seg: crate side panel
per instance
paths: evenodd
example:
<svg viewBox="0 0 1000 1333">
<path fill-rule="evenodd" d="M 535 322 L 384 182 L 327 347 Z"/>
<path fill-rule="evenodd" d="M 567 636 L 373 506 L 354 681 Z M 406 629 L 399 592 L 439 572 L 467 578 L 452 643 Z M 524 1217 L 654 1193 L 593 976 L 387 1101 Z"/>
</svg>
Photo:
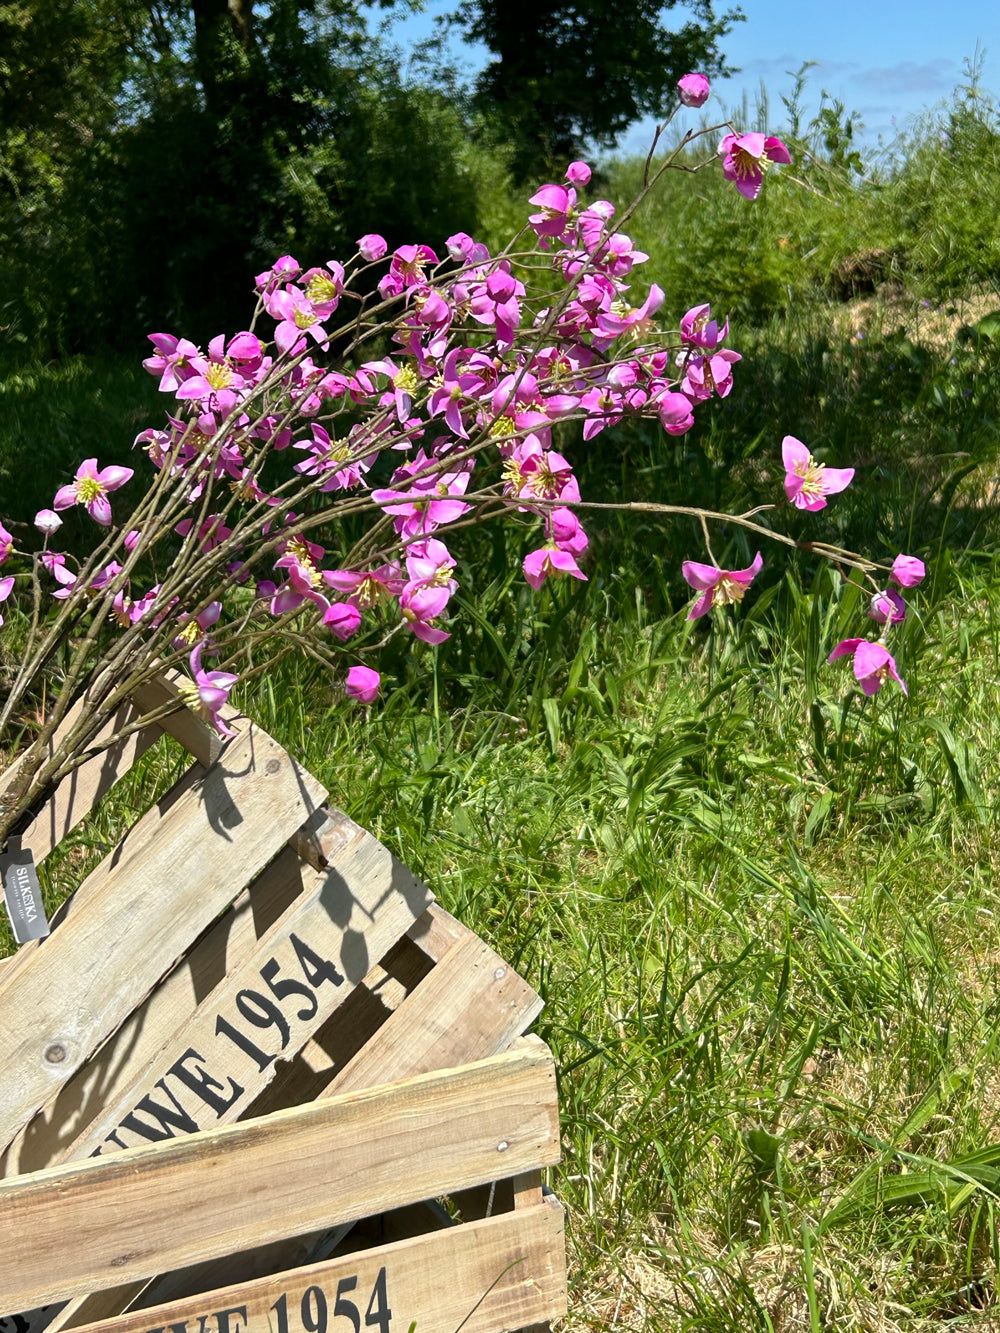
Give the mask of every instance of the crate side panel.
<svg viewBox="0 0 1000 1333">
<path fill-rule="evenodd" d="M 178 963 L 145 1000 L 14 1139 L 0 1159 L 0 1176 L 22 1174 L 66 1160 L 74 1143 L 104 1110 L 119 1105 L 136 1080 L 226 977 L 232 972 L 303 890 L 301 865 L 296 855 L 286 848 Z"/>
<path fill-rule="evenodd" d="M 464 1333 L 494 1333 L 561 1316 L 566 1310 L 565 1246 L 560 1208 L 548 1203 L 523 1213 L 505 1215 L 354 1253 L 316 1265 L 83 1327 L 87 1333 L 149 1333 L 185 1323 L 189 1329 L 220 1327 L 219 1311 L 228 1311 L 230 1333 L 268 1333 L 302 1328 L 302 1309 L 316 1325 L 323 1310 L 332 1326 L 347 1328 L 357 1310 L 360 1326 L 381 1327 L 381 1333 L 405 1333 L 415 1321 L 418 1333 L 454 1333 L 460 1325 Z M 333 1325 L 339 1296 L 342 1323 Z"/>
<path fill-rule="evenodd" d="M 331 1096 L 426 1071 L 440 1069 L 481 1058 L 503 1049 L 528 1028 L 543 1006 L 539 996 L 500 957 L 471 931 L 459 939 L 349 1063 L 333 1077 L 319 1096 Z"/>
<path fill-rule="evenodd" d="M 168 1123 L 168 1133 L 193 1133 L 235 1121 L 247 1111 L 273 1077 L 278 1061 L 290 1059 L 365 977 L 373 960 L 385 953 L 427 907 L 430 893 L 383 845 L 349 819 L 341 815 L 341 842 L 324 871 L 304 870 L 304 890 L 274 926 L 220 983 L 166 1044 L 128 1090 L 95 1121 L 71 1148 L 75 1158 L 99 1151 L 105 1155 L 166 1136 L 156 1108 L 180 1113 L 181 1124 Z"/>
<path fill-rule="evenodd" d="M 554 1063 L 541 1043 L 518 1043 L 515 1049 L 474 1064 L 324 1101 L 197 1135 L 0 1182 L 0 1233 L 5 1236 L 5 1282 L 9 1307 L 25 1309 L 125 1282 L 203 1259 L 366 1216 L 514 1172 L 556 1163 L 560 1154 Z"/>
</svg>

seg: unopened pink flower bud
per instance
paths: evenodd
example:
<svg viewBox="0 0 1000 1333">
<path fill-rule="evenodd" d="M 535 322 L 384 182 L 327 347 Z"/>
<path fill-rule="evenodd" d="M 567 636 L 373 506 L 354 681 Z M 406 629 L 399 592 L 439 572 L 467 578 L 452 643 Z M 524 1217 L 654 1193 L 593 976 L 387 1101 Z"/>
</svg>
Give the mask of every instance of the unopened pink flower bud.
<svg viewBox="0 0 1000 1333">
<path fill-rule="evenodd" d="M 681 103 L 685 106 L 691 108 L 700 108 L 708 99 L 711 90 L 709 80 L 702 73 L 688 73 L 678 81 L 678 90 Z"/>
<path fill-rule="evenodd" d="M 124 547 L 129 553 L 133 552 L 138 543 L 141 538 L 141 531 L 137 529 L 132 529 L 126 535 L 123 540 Z"/>
<path fill-rule="evenodd" d="M 374 262 L 382 258 L 387 250 L 387 242 L 380 234 L 364 234 L 357 243 L 360 255 L 367 262 Z"/>
<path fill-rule="evenodd" d="M 54 510 L 48 509 L 42 509 L 35 515 L 34 526 L 46 536 L 52 536 L 62 525 L 62 520 Z"/>
<path fill-rule="evenodd" d="M 374 669 L 359 665 L 353 667 L 348 671 L 345 682 L 345 693 L 351 698 L 363 703 L 370 703 L 374 701 L 379 692 L 381 682 L 379 673 Z"/>
<path fill-rule="evenodd" d="M 346 602 L 332 603 L 323 616 L 323 623 L 337 639 L 343 642 L 349 639 L 355 634 L 361 623 L 361 615 L 357 608 Z"/>
<path fill-rule="evenodd" d="M 449 257 L 456 262 L 463 262 L 469 259 L 475 247 L 475 243 L 472 237 L 462 231 L 449 237 L 446 242 L 446 247 Z"/>
<path fill-rule="evenodd" d="M 915 587 L 926 577 L 926 568 L 923 562 L 918 558 L 899 553 L 895 559 L 891 568 L 890 579 L 901 587 Z"/>
<path fill-rule="evenodd" d="M 589 184 L 592 172 L 590 167 L 584 161 L 575 161 L 570 164 L 565 173 L 566 179 L 570 181 L 573 185 L 585 186 Z"/>
</svg>

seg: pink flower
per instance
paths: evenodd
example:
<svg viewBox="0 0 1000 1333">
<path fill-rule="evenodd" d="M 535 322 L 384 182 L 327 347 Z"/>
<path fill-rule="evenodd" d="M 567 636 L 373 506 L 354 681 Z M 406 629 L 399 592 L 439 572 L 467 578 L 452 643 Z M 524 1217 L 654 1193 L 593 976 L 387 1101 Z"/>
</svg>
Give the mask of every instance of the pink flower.
<svg viewBox="0 0 1000 1333">
<path fill-rule="evenodd" d="M 445 611 L 454 585 L 453 581 L 441 586 L 425 580 L 413 580 L 405 585 L 399 600 L 400 608 L 404 621 L 415 636 L 425 642 L 436 645 L 451 637 L 449 633 L 430 623 Z"/>
<path fill-rule="evenodd" d="M 372 703 L 379 693 L 381 681 L 380 674 L 374 669 L 359 665 L 351 668 L 347 674 L 345 684 L 345 692 L 347 696 L 362 703 Z"/>
<path fill-rule="evenodd" d="M 853 655 L 854 674 L 866 695 L 871 696 L 878 692 L 887 678 L 897 681 L 906 696 L 908 691 L 905 683 L 898 672 L 894 658 L 883 645 L 859 638 L 841 641 L 834 649 L 828 659 L 829 664 L 846 655 Z"/>
<path fill-rule="evenodd" d="M 111 526 L 113 514 L 106 495 L 125 484 L 133 475 L 133 469 L 116 466 L 110 466 L 98 471 L 96 458 L 87 459 L 79 466 L 73 482 L 59 489 L 53 501 L 54 510 L 66 509 L 77 504 L 84 504 L 92 518 L 102 526 Z"/>
<path fill-rule="evenodd" d="M 572 188 L 551 183 L 545 185 L 530 198 L 528 202 L 538 207 L 542 211 L 529 216 L 529 221 L 539 237 L 559 237 L 565 232 L 576 200 L 576 192 Z"/>
<path fill-rule="evenodd" d="M 729 349 L 720 348 L 711 353 L 703 355 L 689 355 L 684 364 L 684 373 L 680 387 L 683 393 L 689 395 L 694 402 L 706 401 L 714 392 L 720 397 L 727 397 L 733 386 L 732 366 L 742 360 L 741 355 Z"/>
<path fill-rule="evenodd" d="M 590 182 L 592 173 L 589 165 L 582 161 L 577 160 L 571 163 L 565 172 L 565 177 L 571 184 L 586 187 Z"/>
<path fill-rule="evenodd" d="M 667 433 L 674 435 L 686 433 L 694 424 L 691 401 L 686 395 L 668 390 L 655 399 L 660 420 Z"/>
<path fill-rule="evenodd" d="M 755 132 L 739 136 L 732 134 L 725 136 L 719 145 L 718 154 L 723 157 L 723 173 L 726 179 L 734 182 L 740 193 L 750 200 L 755 199 L 761 187 L 764 172 L 772 163 L 788 164 L 791 160 L 788 150 L 781 140 L 761 133 Z"/>
<path fill-rule="evenodd" d="M 277 260 L 272 268 L 258 275 L 255 280 L 257 290 L 270 294 L 280 284 L 294 281 L 301 271 L 301 267 L 296 259 L 289 255 L 284 255 Z"/>
<path fill-rule="evenodd" d="M 805 445 L 793 437 L 787 435 L 782 442 L 782 456 L 786 472 L 784 486 L 787 497 L 796 507 L 814 512 L 826 507 L 826 495 L 843 491 L 850 483 L 854 475 L 854 469 L 833 469 L 817 463 Z"/>
<path fill-rule="evenodd" d="M 523 572 L 526 580 L 533 589 L 539 589 L 547 577 L 558 577 L 569 575 L 577 579 L 586 581 L 586 577 L 580 569 L 570 550 L 550 545 L 546 546 L 528 554 L 523 560 Z"/>
<path fill-rule="evenodd" d="M 728 318 L 724 323 L 721 329 L 711 317 L 710 305 L 706 303 L 688 310 L 681 320 L 680 329 L 682 340 L 704 350 L 713 351 L 725 340 L 729 330 Z"/>
<path fill-rule="evenodd" d="M 275 343 L 281 351 L 295 356 L 306 349 L 306 333 L 325 349 L 328 342 L 328 336 L 321 322 L 321 310 L 298 288 L 288 286 L 283 290 L 275 291 L 266 302 L 266 310 L 277 322 L 274 337 Z"/>
<path fill-rule="evenodd" d="M 685 580 L 703 595 L 693 604 L 687 618 L 691 620 L 702 617 L 714 606 L 724 606 L 741 601 L 749 585 L 760 571 L 763 563 L 761 555 L 758 551 L 750 567 L 740 570 L 725 570 L 691 561 L 682 562 L 682 573 Z"/>
<path fill-rule="evenodd" d="M 222 602 L 213 601 L 193 618 L 186 613 L 180 617 L 178 623 L 178 633 L 172 641 L 172 645 L 178 649 L 190 647 L 201 643 L 203 651 L 206 646 L 206 637 L 209 630 L 218 622 L 222 609 Z"/>
<path fill-rule="evenodd" d="M 874 594 L 867 615 L 881 625 L 890 621 L 894 624 L 902 622 L 906 615 L 906 605 L 904 599 L 895 589 L 890 588 Z"/>
<path fill-rule="evenodd" d="M 901 587 L 915 587 L 926 577 L 926 567 L 920 559 L 915 557 L 899 554 L 895 559 L 891 568 L 890 579 Z"/>
<path fill-rule="evenodd" d="M 383 564 L 373 571 L 364 573 L 341 570 L 327 571 L 326 582 L 339 592 L 348 594 L 347 601 L 360 610 L 370 609 L 391 597 L 396 597 L 403 591 L 404 581 L 397 565 Z"/>
<path fill-rule="evenodd" d="M 338 602 L 330 605 L 323 615 L 323 623 L 337 639 L 343 642 L 352 637 L 361 624 L 361 615 L 355 606 L 347 602 Z"/>
<path fill-rule="evenodd" d="M 698 109 L 707 101 L 710 94 L 710 83 L 705 75 L 698 73 L 688 73 L 680 79 L 677 86 L 681 103 L 686 107 Z"/>
<path fill-rule="evenodd" d="M 390 267 L 389 276 L 402 288 L 423 284 L 425 280 L 424 269 L 429 264 L 437 264 L 438 258 L 434 251 L 425 245 L 402 245 L 394 251 Z"/>
<path fill-rule="evenodd" d="M 202 668 L 201 661 L 203 645 L 198 643 L 190 655 L 190 666 L 194 679 L 182 683 L 180 688 L 185 703 L 203 718 L 223 737 L 230 738 L 238 734 L 220 717 L 221 709 L 227 704 L 229 694 L 238 677 L 232 673 L 216 671 L 207 672 Z"/>
<path fill-rule="evenodd" d="M 12 591 L 15 581 L 14 576 L 9 576 L 0 580 L 0 603 L 6 601 Z M 4 624 L 3 616 L 0 614 L 0 626 Z"/>
<path fill-rule="evenodd" d="M 200 355 L 198 348 L 189 340 L 177 338 L 173 335 L 165 333 L 155 333 L 147 336 L 156 349 L 156 354 L 141 363 L 150 374 L 160 374 L 159 390 L 166 392 L 175 392 L 181 383 L 192 374 L 191 362 Z"/>
<path fill-rule="evenodd" d="M 475 248 L 475 243 L 472 237 L 462 231 L 448 237 L 445 244 L 450 258 L 457 263 L 465 262 L 470 258 Z"/>
<path fill-rule="evenodd" d="M 4 562 L 10 554 L 13 548 L 13 537 L 3 525 L 0 521 L 0 565 Z"/>
</svg>

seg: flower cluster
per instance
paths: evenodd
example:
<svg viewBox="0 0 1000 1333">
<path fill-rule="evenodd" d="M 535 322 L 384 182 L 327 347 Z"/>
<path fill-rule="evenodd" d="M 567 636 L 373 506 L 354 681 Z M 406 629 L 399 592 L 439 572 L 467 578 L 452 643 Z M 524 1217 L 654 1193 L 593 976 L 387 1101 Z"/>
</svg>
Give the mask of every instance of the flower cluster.
<svg viewBox="0 0 1000 1333">
<path fill-rule="evenodd" d="M 204 349 L 174 332 L 153 332 L 145 367 L 171 401 L 164 425 L 141 431 L 134 443 L 148 458 L 153 478 L 126 525 L 116 528 L 111 496 L 133 478 L 133 469 L 86 460 L 34 520 L 44 542 L 25 578 L 63 608 L 50 633 L 65 633 L 85 613 L 107 635 L 122 635 L 118 663 L 186 662 L 185 698 L 223 735 L 232 734 L 224 716 L 240 659 L 252 663 L 254 644 L 280 650 L 302 645 L 332 665 L 344 651 L 358 658 L 345 674 L 346 696 L 367 705 L 380 692 L 379 672 L 362 660 L 397 633 L 434 646 L 447 639 L 460 579 L 451 535 L 468 523 L 509 515 L 536 532 L 521 573 L 534 590 L 553 578 L 584 579 L 589 540 L 578 513 L 584 498 L 562 441 L 571 422 L 587 444 L 627 416 L 654 419 L 672 436 L 691 430 L 701 403 L 730 394 L 740 357 L 706 303 L 688 309 L 675 331 L 659 322 L 665 294 L 637 277 L 648 258 L 615 223 L 616 209 L 605 199 L 584 197 L 592 177 L 587 163 L 573 162 L 561 182 L 545 183 L 529 197 L 524 231 L 531 245 L 496 253 L 463 232 L 436 246 L 417 241 L 392 247 L 376 232 L 361 236 L 353 253 L 310 267 L 285 254 L 255 278 L 255 310 L 245 330 L 213 338 Z M 850 482 L 851 471 L 824 468 L 792 437 L 785 441 L 786 494 L 795 507 L 814 511 Z M 755 197 L 765 165 L 790 160 L 783 144 L 770 136 L 728 134 L 720 146 L 724 172 L 747 197 Z M 683 576 L 701 593 L 690 616 L 740 600 L 763 564 L 760 554 L 743 571 L 686 561 Z M 96 550 L 82 563 L 53 548 L 65 511 L 80 506 L 99 527 Z M 708 80 L 692 73 L 678 84 L 681 104 L 699 108 L 709 96 Z M 889 625 L 901 612 L 892 587 L 873 602 Z M 12 535 L 0 523 L 0 563 L 17 554 Z M 0 603 L 11 597 L 17 578 L 0 579 Z M 913 568 L 900 566 L 894 581 L 904 587 Z M 153 568 L 162 571 L 157 582 L 139 577 Z"/>
<path fill-rule="evenodd" d="M 924 563 L 916 557 L 899 553 L 890 568 L 887 586 L 874 589 L 867 615 L 883 626 L 882 637 L 877 642 L 855 637 L 839 642 L 828 657 L 829 664 L 847 655 L 852 656 L 855 676 L 866 695 L 875 695 L 887 679 L 895 680 L 906 695 L 908 686 L 899 674 L 895 660 L 883 641 L 889 627 L 902 621 L 908 609 L 899 588 L 912 588 L 921 583 L 926 575 Z M 785 471 L 784 488 L 787 499 L 797 508 L 812 512 L 826 507 L 828 495 L 844 491 L 854 477 L 854 469 L 834 469 L 816 461 L 806 446 L 794 437 L 786 436 L 782 445 L 782 458 Z M 727 570 L 687 560 L 682 567 L 684 579 L 701 594 L 692 607 L 687 618 L 698 619 L 715 607 L 723 607 L 742 600 L 749 586 L 764 565 L 759 552 L 749 567 L 738 570 Z M 706 306 L 696 319 L 707 320 L 708 312 Z"/>
</svg>

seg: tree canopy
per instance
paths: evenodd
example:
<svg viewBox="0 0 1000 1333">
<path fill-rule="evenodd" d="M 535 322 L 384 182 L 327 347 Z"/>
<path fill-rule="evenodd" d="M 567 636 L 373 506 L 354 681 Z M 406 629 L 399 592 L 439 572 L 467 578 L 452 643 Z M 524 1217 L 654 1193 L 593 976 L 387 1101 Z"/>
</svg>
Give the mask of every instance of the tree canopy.
<svg viewBox="0 0 1000 1333">
<path fill-rule="evenodd" d="M 713 75 L 726 69 L 718 43 L 742 15 L 737 9 L 716 17 L 711 0 L 699 0 L 687 6 L 693 16 L 677 27 L 667 22 L 677 0 L 634 0 L 624 5 L 602 0 L 462 0 L 454 19 L 470 38 L 484 43 L 494 57 L 476 82 L 476 99 L 484 114 L 496 116 L 513 145 L 515 174 L 523 178 L 579 154 L 586 140 L 607 148 L 630 125 L 645 115 L 660 113 L 672 99 L 678 78 L 693 69 Z"/>
<path fill-rule="evenodd" d="M 606 145 L 636 117 L 667 102 L 677 76 L 689 68 L 720 69 L 719 43 L 734 15 L 715 18 L 710 0 L 698 0 L 688 21 L 671 33 L 664 5 L 645 0 L 617 8 L 605 0 L 568 4 L 547 0 L 463 0 L 452 19 L 468 33 L 485 41 L 495 57 L 469 96 L 446 71 L 404 78 L 393 50 L 371 32 L 354 0 L 0 0 L 0 279 L 6 296 L 0 316 L 0 352 L 81 350 L 134 340 L 149 328 L 184 325 L 192 337 L 209 338 L 241 309 L 249 279 L 286 249 L 321 259 L 352 247 L 356 237 L 376 226 L 396 245 L 424 235 L 476 229 L 507 168 L 522 177 L 578 152 L 584 139 Z"/>
</svg>

